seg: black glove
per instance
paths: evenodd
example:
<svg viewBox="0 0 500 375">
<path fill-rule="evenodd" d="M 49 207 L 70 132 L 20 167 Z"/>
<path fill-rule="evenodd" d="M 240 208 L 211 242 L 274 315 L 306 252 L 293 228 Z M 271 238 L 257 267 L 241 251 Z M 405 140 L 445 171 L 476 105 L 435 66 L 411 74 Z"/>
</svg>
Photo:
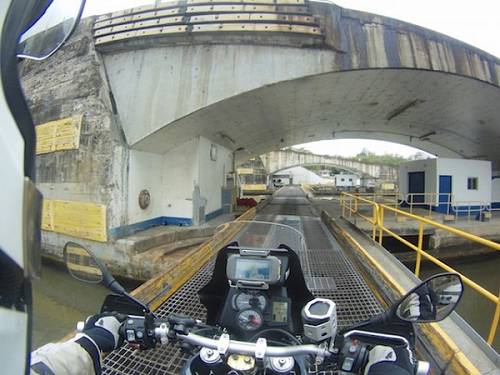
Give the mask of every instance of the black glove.
<svg viewBox="0 0 500 375">
<path fill-rule="evenodd" d="M 94 363 L 95 374 L 101 374 L 100 358 L 100 354 L 110 352 L 123 344 L 123 338 L 120 337 L 119 330 L 123 321 L 128 317 L 124 314 L 112 313 L 103 313 L 87 317 L 83 331 L 76 341 L 79 344 L 90 354 Z"/>
<path fill-rule="evenodd" d="M 87 317 L 82 333 L 92 339 L 99 348 L 100 351 L 107 353 L 119 347 L 123 344 L 123 339 L 119 333 L 119 329 L 122 323 L 126 318 L 127 315 L 115 313 L 102 313 Z"/>
</svg>

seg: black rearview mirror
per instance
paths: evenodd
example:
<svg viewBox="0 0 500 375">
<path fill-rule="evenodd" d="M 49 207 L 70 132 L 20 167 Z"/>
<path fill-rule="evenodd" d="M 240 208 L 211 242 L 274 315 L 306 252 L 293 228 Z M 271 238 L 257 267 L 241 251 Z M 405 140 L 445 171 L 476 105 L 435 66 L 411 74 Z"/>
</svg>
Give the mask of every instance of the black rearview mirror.
<svg viewBox="0 0 500 375">
<path fill-rule="evenodd" d="M 150 311 L 146 305 L 129 294 L 123 287 L 112 275 L 104 265 L 104 264 L 99 261 L 91 251 L 76 243 L 72 242 L 67 242 L 63 251 L 65 264 L 71 276 L 78 280 L 89 283 L 101 283 L 118 295 L 123 296 L 134 303 L 141 308 L 144 312 L 149 313 Z"/>
<path fill-rule="evenodd" d="M 99 263 L 91 252 L 77 243 L 69 242 L 65 246 L 63 251 L 64 255 L 64 260 L 68 271 L 72 276 L 78 280 L 89 283 L 102 283 L 104 278 L 104 273 Z"/>
<path fill-rule="evenodd" d="M 458 274 L 447 273 L 436 275 L 426 280 L 407 294 L 399 303 L 396 309 L 396 314 L 400 319 L 414 323 L 433 322 L 440 321 L 447 317 L 456 307 L 463 293 L 463 282 Z"/>
<path fill-rule="evenodd" d="M 85 0 L 53 0 L 43 7 L 39 5 L 37 10 L 39 18 L 21 35 L 18 47 L 18 57 L 40 61 L 46 59 L 54 54 L 67 41 L 74 31 L 81 18 L 85 4 Z"/>
</svg>

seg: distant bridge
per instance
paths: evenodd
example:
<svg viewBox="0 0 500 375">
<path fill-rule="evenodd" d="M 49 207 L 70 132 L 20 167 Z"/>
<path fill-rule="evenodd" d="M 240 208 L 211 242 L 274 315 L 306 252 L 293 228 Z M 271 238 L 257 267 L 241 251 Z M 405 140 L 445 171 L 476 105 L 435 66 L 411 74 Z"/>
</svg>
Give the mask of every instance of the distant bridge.
<svg viewBox="0 0 500 375">
<path fill-rule="evenodd" d="M 274 151 L 260 156 L 266 170 L 269 174 L 273 174 L 279 171 L 296 166 L 319 165 L 331 166 L 358 174 L 361 176 L 369 176 L 374 178 L 395 181 L 397 180 L 398 172 L 397 168 L 391 166 L 361 162 L 356 160 L 346 159 L 334 156 L 323 155 L 319 155 L 307 152 L 290 149 L 288 150 Z"/>
</svg>

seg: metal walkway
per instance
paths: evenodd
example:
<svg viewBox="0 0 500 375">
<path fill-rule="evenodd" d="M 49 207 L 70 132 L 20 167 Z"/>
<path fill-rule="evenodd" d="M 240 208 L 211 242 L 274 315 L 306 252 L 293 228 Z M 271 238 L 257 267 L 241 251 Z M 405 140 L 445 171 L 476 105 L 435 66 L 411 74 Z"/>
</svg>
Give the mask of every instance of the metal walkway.
<svg viewBox="0 0 500 375">
<path fill-rule="evenodd" d="M 350 261 L 346 258 L 337 242 L 315 214 L 313 209 L 300 188 L 293 187 L 281 189 L 271 203 L 257 214 L 256 220 L 273 221 L 293 226 L 304 233 L 308 250 L 299 254 L 308 286 L 315 296 L 329 298 L 336 302 L 339 327 L 344 327 L 368 318 L 384 310 L 383 309 Z M 149 351 L 141 352 L 124 347 L 108 356 L 104 362 L 104 374 L 178 374 L 183 366 L 187 356 L 182 353 L 176 344 Z M 205 320 L 205 308 L 199 303 L 197 291 L 210 280 L 213 268 L 213 260 L 203 268 L 156 311 L 158 316 L 164 317 L 172 313 L 182 313 L 201 320 Z"/>
</svg>

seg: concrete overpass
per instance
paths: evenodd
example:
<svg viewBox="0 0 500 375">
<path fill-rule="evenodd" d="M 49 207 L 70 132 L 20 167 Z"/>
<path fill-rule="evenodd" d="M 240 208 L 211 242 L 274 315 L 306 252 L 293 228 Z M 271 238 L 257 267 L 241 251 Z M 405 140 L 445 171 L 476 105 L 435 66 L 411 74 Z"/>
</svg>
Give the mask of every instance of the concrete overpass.
<svg viewBox="0 0 500 375">
<path fill-rule="evenodd" d="M 170 224 L 192 225 L 222 213 L 234 168 L 240 160 L 309 141 L 337 138 L 362 138 L 381 139 L 414 146 L 439 156 L 492 159 L 497 169 L 500 162 L 500 59 L 461 42 L 417 26 L 380 16 L 341 8 L 331 3 L 299 0 L 265 0 L 217 1 L 190 0 L 180 2 L 163 2 L 85 20 L 69 43 L 48 61 L 36 64 L 24 60 L 21 69 L 24 87 L 37 125 L 77 115 L 80 121 L 61 124 L 50 123 L 45 129 L 43 154 L 38 157 L 38 183 L 47 201 L 91 202 L 94 216 L 80 215 L 78 223 L 57 223 L 57 210 L 74 206 L 74 212 L 83 212 L 78 206 L 53 204 L 45 217 L 51 220 L 43 237 L 44 245 L 56 251 L 73 236 L 104 242 L 153 225 Z M 59 125 L 69 127 L 70 133 L 57 131 Z M 94 250 L 99 251 L 96 244 L 89 241 Z"/>
<path fill-rule="evenodd" d="M 103 16 L 96 22 L 94 29 L 95 43 L 101 53 L 128 144 L 134 149 L 163 153 L 199 134 L 230 149 L 243 148 L 256 155 L 307 141 L 337 138 L 362 138 L 383 139 L 413 146 L 443 157 L 486 158 L 498 163 L 500 159 L 498 144 L 500 64 L 498 58 L 456 40 L 417 26 L 380 16 L 341 8 L 331 3 L 298 0 L 252 1 L 220 5 L 216 2 L 209 6 L 200 1 L 189 2 L 187 7 L 173 3 L 162 3 L 161 8 L 145 7 Z"/>
<path fill-rule="evenodd" d="M 361 176 L 365 176 L 392 181 L 397 181 L 398 175 L 398 169 L 394 167 L 378 164 L 365 163 L 354 160 L 342 158 L 334 156 L 324 155 L 318 155 L 308 152 L 291 149 L 273 151 L 265 154 L 260 157 L 268 174 L 273 174 L 281 170 L 296 166 L 320 165 L 331 166 L 358 174 Z"/>
</svg>

